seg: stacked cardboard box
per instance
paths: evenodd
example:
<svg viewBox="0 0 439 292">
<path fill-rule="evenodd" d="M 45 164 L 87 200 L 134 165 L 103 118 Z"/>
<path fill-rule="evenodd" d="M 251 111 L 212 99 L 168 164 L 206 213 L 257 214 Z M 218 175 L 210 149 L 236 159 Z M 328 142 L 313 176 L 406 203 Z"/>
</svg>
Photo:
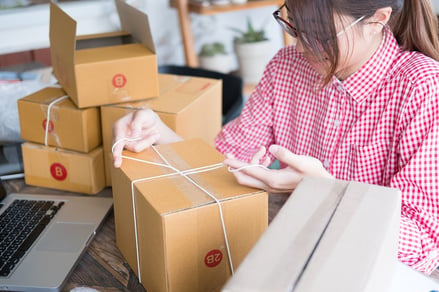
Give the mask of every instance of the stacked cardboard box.
<svg viewBox="0 0 439 292">
<path fill-rule="evenodd" d="M 19 115 L 21 136 L 27 142 L 22 144 L 23 160 L 26 184 L 34 185 L 90 194 L 94 194 L 100 191 L 105 185 L 103 153 L 100 123 L 100 111 L 97 107 L 80 109 L 69 99 L 62 88 L 48 87 L 17 101 Z"/>
<path fill-rule="evenodd" d="M 207 78 L 191 77 L 163 74 L 159 74 L 159 96 L 155 98 L 129 103 L 123 103 L 101 106 L 101 112 L 102 130 L 105 161 L 106 181 L 109 187 L 111 184 L 111 179 L 112 155 L 111 151 L 112 145 L 112 126 L 116 120 L 129 113 L 141 108 L 149 108 L 155 111 L 159 116 L 162 121 L 179 135 L 185 139 L 200 138 L 209 144 L 213 146 L 215 136 L 218 134 L 221 128 L 221 119 L 222 87 L 221 80 Z"/>
<path fill-rule="evenodd" d="M 106 186 L 111 186 L 110 169 L 112 165 L 111 147 L 112 143 L 112 125 L 119 118 L 128 112 L 147 107 L 153 109 L 167 125 L 183 138 L 199 137 L 211 144 L 221 127 L 221 113 L 222 93 L 221 80 L 205 78 L 158 74 L 155 53 L 147 15 L 120 0 L 115 0 L 123 30 L 117 32 L 76 37 L 76 22 L 55 4 L 50 3 L 50 35 L 51 51 L 54 74 L 62 87 L 42 90 L 36 94 L 24 98 L 19 102 L 22 138 L 37 145 L 26 144 L 25 159 L 30 160 L 41 151 L 58 152 L 69 150 L 69 155 L 77 156 L 76 150 L 85 155 L 96 148 L 103 148 L 104 161 L 105 183 L 101 184 L 101 175 L 94 175 L 95 178 L 87 182 L 95 184 L 85 193 L 94 193 Z M 66 190 L 84 192 L 84 188 L 76 181 L 70 184 L 67 179 L 61 180 L 45 173 L 38 167 L 29 168 L 32 162 L 28 162 L 25 174 L 28 183 L 43 186 L 59 187 Z M 68 95 L 68 99 L 56 102 L 51 108 L 51 113 L 47 110 L 51 102 L 64 95 Z M 100 157 L 98 162 L 93 162 L 94 172 L 102 172 Z M 67 166 L 63 165 L 56 173 L 69 171 Z M 48 112 L 51 119 L 46 123 Z M 47 125 L 50 131 L 44 131 Z M 70 177 L 65 174 L 59 177 Z"/>
<path fill-rule="evenodd" d="M 222 163 L 224 157 L 211 146 L 199 139 L 157 146 L 140 153 L 124 152 L 124 160 L 121 168 L 112 168 L 116 239 L 117 245 L 147 291 L 219 291 L 231 274 L 231 266 L 237 267 L 267 227 L 268 221 L 268 196 L 266 192 L 240 185 Z"/>
<path fill-rule="evenodd" d="M 50 10 L 50 45 L 52 62 L 54 74 L 60 84 L 78 107 L 82 108 L 143 99 L 158 96 L 158 81 L 157 64 L 154 45 L 149 27 L 148 16 L 121 0 L 116 0 L 116 5 L 119 15 L 122 31 L 111 33 L 90 35 L 76 38 L 76 22 L 55 4 L 51 3 Z"/>
<path fill-rule="evenodd" d="M 363 292 L 388 291 L 397 262 L 397 256 L 401 199 L 401 192 L 396 189 L 356 182 L 310 177 L 303 180 L 292 194 L 232 277 L 222 290 L 223 292 L 254 291 L 282 291 L 309 292 L 332 291 L 352 291 Z"/>
<path fill-rule="evenodd" d="M 122 1 L 117 0 L 116 4 L 120 19 L 122 30 L 117 32 L 76 37 L 76 21 L 55 4 L 50 2 L 50 46 L 54 74 L 62 88 L 47 88 L 19 100 L 18 104 L 22 139 L 28 141 L 22 145 L 26 184 L 34 185 L 89 194 L 96 194 L 106 186 L 100 115 L 100 105 L 151 98 L 158 95 L 158 77 L 156 57 L 147 15 Z"/>
</svg>

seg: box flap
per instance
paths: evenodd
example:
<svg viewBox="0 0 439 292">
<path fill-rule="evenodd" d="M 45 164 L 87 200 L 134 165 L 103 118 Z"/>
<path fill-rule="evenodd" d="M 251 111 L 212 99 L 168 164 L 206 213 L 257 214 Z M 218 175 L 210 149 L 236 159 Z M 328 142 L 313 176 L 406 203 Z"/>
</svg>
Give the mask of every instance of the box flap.
<svg viewBox="0 0 439 292">
<path fill-rule="evenodd" d="M 159 113 L 177 114 L 182 111 L 193 102 L 199 99 L 199 97 L 214 86 L 220 86 L 221 81 L 215 79 L 195 77 L 159 74 L 159 96 L 156 98 L 152 98 L 135 102 L 123 103 L 110 106 L 131 109 L 149 108 Z"/>
<path fill-rule="evenodd" d="M 401 199 L 400 191 L 392 188 L 350 181 L 346 189 L 345 194 L 322 237 L 307 266 L 295 288 L 298 292 L 319 291 L 325 290 L 330 291 L 386 291 L 397 261 Z"/>
<path fill-rule="evenodd" d="M 65 91 L 61 88 L 57 87 L 46 87 L 34 93 L 24 97 L 18 100 L 19 102 L 22 101 L 33 102 L 35 103 L 48 105 L 57 99 L 66 95 Z M 74 104 L 70 98 L 68 98 L 61 100 L 53 105 L 56 107 L 61 107 L 75 110 L 79 110 Z"/>
<path fill-rule="evenodd" d="M 131 181 L 135 181 L 134 186 L 160 214 L 165 214 L 196 207 L 216 202 L 204 191 L 206 190 L 220 201 L 232 198 L 262 192 L 259 190 L 243 186 L 237 183 L 235 178 L 224 166 L 204 172 L 186 175 L 194 182 L 192 182 L 171 168 L 150 164 L 150 162 L 160 164 L 164 163 L 160 157 L 154 149 L 150 148 L 140 153 L 124 152 L 124 156 L 132 157 L 132 159 L 125 158 L 121 168 Z M 174 167 L 180 171 L 195 170 L 201 167 L 212 166 L 221 164 L 224 158 L 218 151 L 200 139 L 195 139 L 169 144 L 159 145 L 154 148 Z M 201 190 L 197 185 L 201 186 Z"/>
<path fill-rule="evenodd" d="M 106 47 L 118 45 L 128 44 L 135 43 L 134 39 L 128 32 L 120 31 L 115 31 L 113 32 L 101 33 L 95 34 L 81 35 L 76 37 L 76 50 L 78 51 L 84 49 L 96 48 L 101 47 Z"/>
<path fill-rule="evenodd" d="M 181 111 L 188 106 L 202 95 L 211 89 L 216 85 L 221 87 L 221 81 L 215 79 L 192 77 L 181 76 L 178 79 L 178 85 L 170 89 L 162 94 L 159 99 L 150 99 L 150 108 L 157 112 L 170 113 L 180 112 Z"/>
<path fill-rule="evenodd" d="M 52 2 L 50 4 L 50 30 L 49 35 L 50 41 L 51 57 L 53 68 L 53 72 L 59 83 L 64 87 L 67 92 L 75 92 L 76 96 L 76 84 L 74 68 L 75 60 L 76 27 L 76 22 L 58 6 Z"/>
<path fill-rule="evenodd" d="M 282 207 L 263 235 L 246 257 L 232 277 L 223 288 L 221 292 L 256 291 L 294 291 L 298 292 L 335 291 L 388 291 L 384 288 L 393 268 L 387 264 L 397 262 L 398 227 L 400 210 L 400 192 L 395 189 L 356 182 L 314 177 L 308 177 L 303 179 Z M 383 278 L 381 285 L 369 290 L 374 278 Z"/>
<path fill-rule="evenodd" d="M 136 41 L 140 42 L 153 52 L 155 53 L 155 48 L 149 24 L 148 16 L 144 13 L 132 6 L 120 0 L 115 1 L 117 8 L 122 30 L 130 33 L 136 40 Z"/>
</svg>

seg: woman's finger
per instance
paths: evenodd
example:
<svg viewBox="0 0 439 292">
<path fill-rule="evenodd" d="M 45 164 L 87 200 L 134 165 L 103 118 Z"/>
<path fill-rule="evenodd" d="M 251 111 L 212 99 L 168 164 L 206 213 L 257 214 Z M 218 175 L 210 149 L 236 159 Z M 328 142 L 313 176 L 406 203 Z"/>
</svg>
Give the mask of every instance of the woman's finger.
<svg viewBox="0 0 439 292">
<path fill-rule="evenodd" d="M 253 156 L 250 162 L 252 164 L 259 164 L 261 159 L 265 156 L 266 152 L 266 148 L 263 146 L 261 146 L 258 150 Z"/>
</svg>

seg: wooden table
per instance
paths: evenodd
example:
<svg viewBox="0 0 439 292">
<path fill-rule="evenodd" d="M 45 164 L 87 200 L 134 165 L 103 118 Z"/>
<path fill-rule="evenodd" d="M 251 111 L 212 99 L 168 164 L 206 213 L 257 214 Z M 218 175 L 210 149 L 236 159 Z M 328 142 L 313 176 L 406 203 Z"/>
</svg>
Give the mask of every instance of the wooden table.
<svg viewBox="0 0 439 292">
<path fill-rule="evenodd" d="M 146 291 L 140 283 L 137 278 L 119 251 L 115 244 L 114 214 L 111 212 L 104 222 L 102 227 L 98 232 L 88 249 L 72 273 L 63 290 L 67 292 L 76 287 L 86 287 L 95 289 L 101 292 L 113 292 L 118 291 L 137 292 Z M 15 192 L 28 193 L 35 194 L 39 193 L 52 194 L 57 194 L 61 193 L 71 195 L 81 195 L 79 194 L 25 185 L 23 178 L 15 180 L 9 180 L 4 182 L 8 193 Z M 271 221 L 280 208 L 287 199 L 288 195 L 271 195 L 269 202 L 269 220 Z M 106 188 L 96 196 L 112 196 L 111 188 Z"/>
<path fill-rule="evenodd" d="M 113 292 L 117 291 L 136 292 L 146 291 L 140 283 L 137 278 L 119 251 L 115 244 L 114 215 L 112 211 L 104 222 L 102 227 L 98 232 L 88 249 L 72 273 L 63 290 L 67 292 L 76 287 L 86 287 L 95 289 L 101 292 Z M 56 194 L 60 192 L 66 194 L 76 194 L 56 190 L 29 186 L 25 184 L 23 179 L 5 181 L 6 192 L 39 193 Z M 269 223 L 273 219 L 279 210 L 288 198 L 288 195 L 271 194 L 269 198 Z M 112 196 L 111 188 L 106 188 L 96 196 Z M 433 278 L 439 280 L 439 270 L 435 270 L 431 276 Z"/>
</svg>

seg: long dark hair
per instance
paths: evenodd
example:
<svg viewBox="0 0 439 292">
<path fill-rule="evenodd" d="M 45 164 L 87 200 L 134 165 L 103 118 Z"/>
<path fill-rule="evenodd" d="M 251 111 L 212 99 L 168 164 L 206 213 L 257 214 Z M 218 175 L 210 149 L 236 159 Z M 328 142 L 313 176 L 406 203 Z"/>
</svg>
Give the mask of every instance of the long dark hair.
<svg viewBox="0 0 439 292">
<path fill-rule="evenodd" d="M 439 61 L 438 20 L 431 6 L 430 0 L 308 0 L 287 0 L 287 4 L 295 26 L 299 33 L 299 38 L 305 49 L 311 51 L 320 60 L 326 60 L 330 65 L 324 83 L 327 84 L 336 73 L 336 68 L 340 58 L 337 37 L 337 33 L 334 21 L 334 15 L 350 15 L 354 20 L 364 16 L 363 22 L 373 15 L 379 8 L 392 7 L 392 13 L 389 24 L 400 46 L 405 50 L 418 51 L 434 59 Z"/>
</svg>

